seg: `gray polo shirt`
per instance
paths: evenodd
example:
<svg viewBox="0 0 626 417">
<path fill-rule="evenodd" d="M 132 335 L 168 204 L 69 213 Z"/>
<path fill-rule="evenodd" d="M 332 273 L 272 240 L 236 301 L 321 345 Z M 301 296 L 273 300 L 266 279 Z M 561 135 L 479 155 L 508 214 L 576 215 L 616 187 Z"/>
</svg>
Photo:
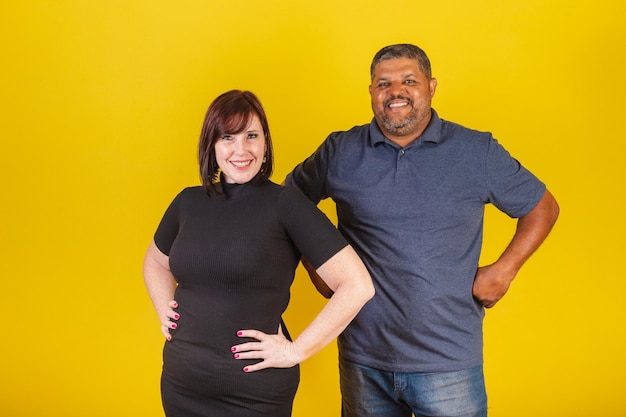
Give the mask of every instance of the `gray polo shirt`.
<svg viewBox="0 0 626 417">
<path fill-rule="evenodd" d="M 403 149 L 384 137 L 373 119 L 370 124 L 331 134 L 314 153 L 288 175 L 285 184 L 297 186 L 314 202 L 330 197 L 336 202 L 339 229 L 362 258 L 374 280 L 376 293 L 339 338 L 340 355 L 347 359 L 370 367 L 397 372 L 432 372 L 464 369 L 482 364 L 482 322 L 485 310 L 472 297 L 472 285 L 481 252 L 484 206 L 490 203 L 513 218 L 524 216 L 534 208 L 545 192 L 545 185 L 513 158 L 489 133 L 477 131 L 440 119 L 434 109 L 431 121 L 424 134 Z"/>
</svg>

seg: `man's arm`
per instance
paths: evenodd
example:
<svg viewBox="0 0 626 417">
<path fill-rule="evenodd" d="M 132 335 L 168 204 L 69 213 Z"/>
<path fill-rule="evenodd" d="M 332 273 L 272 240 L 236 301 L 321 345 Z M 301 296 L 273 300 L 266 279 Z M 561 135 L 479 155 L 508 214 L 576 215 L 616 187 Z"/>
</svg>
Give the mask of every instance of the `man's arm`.
<svg viewBox="0 0 626 417">
<path fill-rule="evenodd" d="M 518 219 L 516 231 L 511 241 L 497 261 L 492 264 L 478 268 L 473 287 L 473 296 L 487 308 L 493 307 L 506 293 L 511 283 L 523 265 L 548 236 L 559 215 L 559 206 L 552 194 L 547 189 L 541 200 L 528 214 Z"/>
</svg>

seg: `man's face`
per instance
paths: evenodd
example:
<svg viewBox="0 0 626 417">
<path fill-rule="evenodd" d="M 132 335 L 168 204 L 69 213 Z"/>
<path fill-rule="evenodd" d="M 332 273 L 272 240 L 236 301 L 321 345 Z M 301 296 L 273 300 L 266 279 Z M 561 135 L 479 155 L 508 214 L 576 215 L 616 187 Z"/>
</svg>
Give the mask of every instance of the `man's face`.
<svg viewBox="0 0 626 417">
<path fill-rule="evenodd" d="M 417 60 L 406 58 L 398 58 L 381 61 L 374 67 L 374 77 L 369 88 L 372 107 L 376 120 L 383 134 L 389 139 L 403 146 L 415 139 L 424 131 L 430 121 L 431 113 L 431 102 L 434 95 L 437 83 L 434 78 L 429 80 L 421 71 Z"/>
</svg>

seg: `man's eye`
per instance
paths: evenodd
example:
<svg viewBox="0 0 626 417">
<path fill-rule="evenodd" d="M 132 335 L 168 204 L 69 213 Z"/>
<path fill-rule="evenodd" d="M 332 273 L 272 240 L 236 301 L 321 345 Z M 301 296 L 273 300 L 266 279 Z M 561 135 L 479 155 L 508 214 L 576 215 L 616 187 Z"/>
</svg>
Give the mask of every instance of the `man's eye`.
<svg viewBox="0 0 626 417">
<path fill-rule="evenodd" d="M 379 88 L 385 88 L 389 86 L 389 83 L 383 82 L 385 83 L 380 83 L 378 84 Z"/>
<path fill-rule="evenodd" d="M 405 80 L 405 83 L 408 84 L 415 84 L 415 80 L 408 79 L 410 80 Z"/>
</svg>

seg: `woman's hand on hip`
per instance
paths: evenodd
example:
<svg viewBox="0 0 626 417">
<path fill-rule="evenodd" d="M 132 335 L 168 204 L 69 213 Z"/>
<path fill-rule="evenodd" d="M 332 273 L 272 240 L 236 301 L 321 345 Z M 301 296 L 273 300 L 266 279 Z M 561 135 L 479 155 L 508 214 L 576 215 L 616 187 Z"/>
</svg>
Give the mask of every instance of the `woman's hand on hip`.
<svg viewBox="0 0 626 417">
<path fill-rule="evenodd" d="M 161 318 L 161 330 L 163 334 L 168 341 L 171 341 L 172 337 L 170 333 L 170 329 L 177 329 L 177 324 L 176 322 L 180 317 L 179 313 L 174 310 L 179 307 L 175 300 L 171 300 L 168 304 L 168 309 L 166 310 Z"/>
<path fill-rule="evenodd" d="M 268 368 L 289 368 L 295 366 L 301 361 L 295 343 L 288 340 L 284 335 L 280 324 L 277 334 L 269 334 L 256 330 L 241 330 L 237 332 L 237 336 L 255 339 L 257 340 L 233 346 L 231 350 L 235 359 L 239 360 L 244 359 L 252 360 L 261 358 L 261 362 L 243 368 L 244 372 L 252 372 Z"/>
</svg>

